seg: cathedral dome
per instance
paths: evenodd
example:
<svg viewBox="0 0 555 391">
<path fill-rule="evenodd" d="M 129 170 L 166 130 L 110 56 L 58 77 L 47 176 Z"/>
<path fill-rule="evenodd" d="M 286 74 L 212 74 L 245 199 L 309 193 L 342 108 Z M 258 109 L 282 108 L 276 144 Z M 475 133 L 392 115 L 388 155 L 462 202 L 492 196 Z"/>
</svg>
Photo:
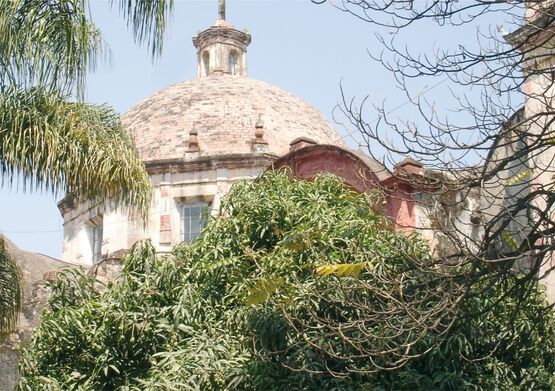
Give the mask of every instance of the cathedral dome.
<svg viewBox="0 0 555 391">
<path fill-rule="evenodd" d="M 263 141 L 267 142 L 265 152 L 281 156 L 288 152 L 290 142 L 301 136 L 310 138 L 321 144 L 343 145 L 342 138 L 327 121 L 320 112 L 307 103 L 286 91 L 266 83 L 244 76 L 222 72 L 215 72 L 192 80 L 179 83 L 162 90 L 143 100 L 128 111 L 124 118 L 124 124 L 133 137 L 140 156 L 144 162 L 185 158 L 187 151 L 191 150 L 191 135 L 195 136 L 200 156 L 207 156 L 252 153 L 256 127 L 263 129 Z"/>
</svg>

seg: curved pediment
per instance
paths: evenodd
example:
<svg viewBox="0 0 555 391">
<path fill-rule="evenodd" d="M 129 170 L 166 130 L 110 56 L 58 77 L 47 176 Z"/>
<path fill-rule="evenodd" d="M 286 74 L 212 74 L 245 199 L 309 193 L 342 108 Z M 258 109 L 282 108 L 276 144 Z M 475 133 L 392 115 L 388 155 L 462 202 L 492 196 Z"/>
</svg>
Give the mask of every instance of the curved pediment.
<svg viewBox="0 0 555 391">
<path fill-rule="evenodd" d="M 334 145 L 312 144 L 312 145 L 293 150 L 275 161 L 272 166 L 274 170 L 283 167 L 289 167 L 292 171 L 293 176 L 300 179 L 310 180 L 319 174 L 326 173 L 330 173 L 335 175 L 342 179 L 346 184 L 360 192 L 364 192 L 376 188 L 379 183 L 390 176 L 386 168 L 376 160 L 364 154 L 348 150 Z"/>
</svg>

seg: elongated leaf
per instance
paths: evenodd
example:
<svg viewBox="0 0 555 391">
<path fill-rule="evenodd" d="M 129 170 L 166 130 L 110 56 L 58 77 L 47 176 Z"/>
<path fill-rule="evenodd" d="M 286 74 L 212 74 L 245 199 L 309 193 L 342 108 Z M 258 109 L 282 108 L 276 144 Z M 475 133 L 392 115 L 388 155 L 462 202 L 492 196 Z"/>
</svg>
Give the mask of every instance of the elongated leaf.
<svg viewBox="0 0 555 391">
<path fill-rule="evenodd" d="M 6 245 L 2 236 L 0 236 L 0 338 L 14 329 L 21 304 L 21 295 L 20 276 L 15 261 L 8 252 Z"/>
<path fill-rule="evenodd" d="M 334 264 L 324 265 L 320 266 L 315 269 L 315 273 L 320 276 L 336 275 L 340 277 L 344 277 L 351 276 L 355 277 L 359 276 L 362 271 L 368 266 L 368 262 L 361 262 L 363 263 L 345 264 Z"/>
<path fill-rule="evenodd" d="M 87 18 L 87 0 L 0 0 L 0 86 L 4 87 L 18 85 L 29 87 L 35 85 L 47 86 L 51 89 L 69 92 L 76 86 L 79 93 L 83 91 L 87 72 L 95 65 L 97 58 L 103 54 L 105 47 L 99 31 Z"/>
<path fill-rule="evenodd" d="M 519 172 L 519 173 L 512 177 L 506 180 L 506 185 L 513 185 L 528 177 L 532 174 L 533 170 L 529 168 Z"/>
<path fill-rule="evenodd" d="M 118 117 L 109 107 L 67 102 L 62 96 L 37 88 L 26 90 L 14 88 L 0 89 L 0 174 L 2 181 L 10 183 L 18 174 L 22 175 L 27 187 L 50 190 L 54 192 L 65 190 L 79 198 L 91 199 L 102 202 L 108 200 L 120 204 L 136 207 L 145 216 L 150 203 L 151 187 L 148 175 L 129 137 L 122 127 Z"/>
<path fill-rule="evenodd" d="M 279 287 L 283 287 L 285 283 L 284 279 L 280 277 L 269 277 L 259 281 L 250 289 L 249 294 L 246 299 L 247 305 L 257 305 L 262 303 L 266 301 L 270 295 L 276 292 Z"/>
<path fill-rule="evenodd" d="M 512 251 L 517 251 L 518 249 L 518 245 L 512 234 L 506 230 L 503 230 L 501 234 L 502 238 Z"/>
<path fill-rule="evenodd" d="M 119 8 L 132 31 L 136 42 L 141 43 L 146 43 L 153 57 L 157 56 L 161 53 L 163 46 L 163 36 L 168 24 L 168 20 L 173 8 L 173 0 L 158 0 L 154 1 L 150 0 L 111 0 L 112 5 L 118 4 Z"/>
</svg>

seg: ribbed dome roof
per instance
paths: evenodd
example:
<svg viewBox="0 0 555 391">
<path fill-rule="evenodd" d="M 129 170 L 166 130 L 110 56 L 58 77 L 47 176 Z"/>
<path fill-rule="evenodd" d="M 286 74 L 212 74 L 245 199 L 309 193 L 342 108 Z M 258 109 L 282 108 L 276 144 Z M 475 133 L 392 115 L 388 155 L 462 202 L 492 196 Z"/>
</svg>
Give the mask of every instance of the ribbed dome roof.
<svg viewBox="0 0 555 391">
<path fill-rule="evenodd" d="M 264 125 L 264 138 L 268 143 L 266 152 L 281 155 L 289 152 L 289 143 L 295 139 L 302 136 L 314 139 L 317 143 L 344 145 L 340 136 L 317 110 L 307 103 L 288 92 L 274 86 L 247 77 L 223 74 L 215 74 L 176 84 L 158 92 L 143 100 L 128 111 L 124 118 L 124 124 L 131 133 L 143 162 L 186 157 L 190 130 L 198 131 L 198 142 L 201 156 L 206 156 L 241 153 L 250 153 L 255 135 L 255 124 L 260 116 Z"/>
</svg>

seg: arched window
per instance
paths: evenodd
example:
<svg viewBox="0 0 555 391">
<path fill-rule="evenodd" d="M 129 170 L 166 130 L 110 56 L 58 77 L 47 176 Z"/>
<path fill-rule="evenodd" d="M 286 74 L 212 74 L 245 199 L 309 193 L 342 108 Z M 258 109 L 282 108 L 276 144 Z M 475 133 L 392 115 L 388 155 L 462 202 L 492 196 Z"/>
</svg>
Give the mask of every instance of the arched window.
<svg viewBox="0 0 555 391">
<path fill-rule="evenodd" d="M 232 51 L 229 55 L 229 73 L 233 75 L 235 75 L 237 72 L 237 68 L 238 56 L 236 52 Z"/>
<path fill-rule="evenodd" d="M 203 54 L 202 58 L 203 64 L 204 74 L 206 77 L 209 73 L 209 68 L 210 56 L 208 51 L 205 51 Z"/>
</svg>

